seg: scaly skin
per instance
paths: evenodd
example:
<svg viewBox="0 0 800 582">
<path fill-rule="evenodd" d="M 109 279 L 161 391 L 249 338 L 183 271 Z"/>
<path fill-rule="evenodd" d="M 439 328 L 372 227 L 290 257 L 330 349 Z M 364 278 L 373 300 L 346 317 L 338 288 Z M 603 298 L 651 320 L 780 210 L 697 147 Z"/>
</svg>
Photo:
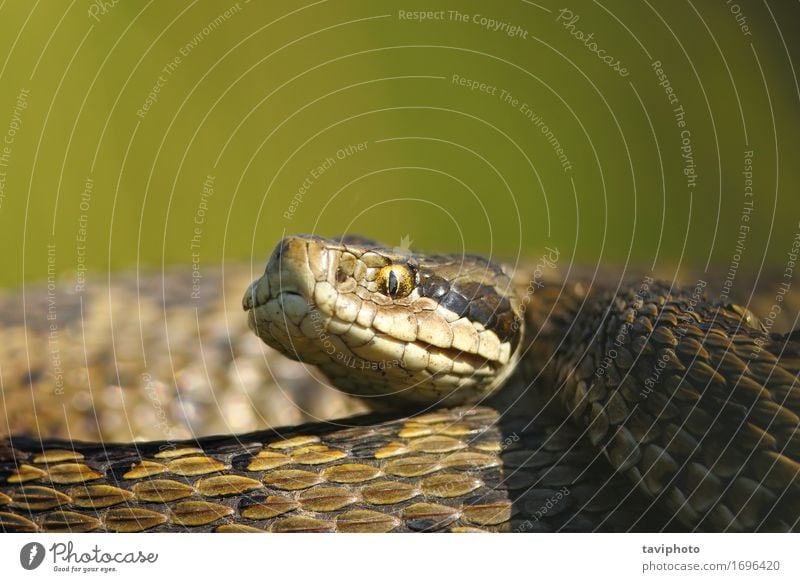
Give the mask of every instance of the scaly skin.
<svg viewBox="0 0 800 582">
<path fill-rule="evenodd" d="M 324 424 L 187 442 L 126 445 L 94 445 L 12 438 L 0 451 L 0 527 L 8 531 L 472 531 L 656 531 L 667 530 L 756 531 L 797 530 L 800 517 L 800 435 L 798 431 L 800 347 L 796 339 L 764 333 L 748 310 L 704 300 L 702 285 L 678 290 L 645 277 L 617 291 L 606 286 L 572 282 L 527 286 L 525 280 L 512 287 L 501 271 L 474 257 L 454 264 L 452 258 L 415 256 L 415 272 L 444 274 L 450 288 L 466 289 L 454 280 L 466 272 L 481 277 L 482 287 L 457 305 L 467 316 L 474 301 L 511 310 L 492 322 L 476 308 L 481 327 L 511 346 L 505 359 L 498 349 L 484 354 L 498 382 L 467 374 L 445 386 L 427 383 L 433 398 L 462 405 L 413 416 L 373 416 L 347 421 L 347 426 Z M 337 386 L 351 392 L 402 387 L 410 394 L 421 378 L 398 365 L 389 383 L 380 365 L 353 382 L 354 372 L 342 374 L 342 358 L 328 352 L 317 328 L 302 336 L 297 321 L 314 312 L 326 320 L 325 302 L 300 287 L 302 260 L 323 256 L 306 245 L 319 244 L 342 256 L 341 242 L 294 237 L 280 244 L 263 279 L 248 290 L 245 301 L 255 331 L 290 355 L 320 364 Z M 411 309 L 422 292 L 391 299 L 366 276 L 361 302 L 377 296 L 382 307 Z M 396 263 L 410 259 L 352 241 L 343 245 L 359 257 L 368 249 Z M 284 290 L 304 298 L 286 310 L 265 306 Z M 334 267 L 317 270 L 320 279 L 354 289 Z M 423 300 L 447 322 L 455 300 L 429 301 Z M 408 336 L 408 331 L 389 323 L 382 338 Z M 341 326 L 324 329 L 340 338 L 339 351 L 350 346 Z M 432 398 L 417 398 L 424 388 L 404 401 L 416 409 Z M 392 406 L 402 405 L 395 394 L 388 400 Z M 463 355 L 442 347 L 451 359 Z"/>
</svg>

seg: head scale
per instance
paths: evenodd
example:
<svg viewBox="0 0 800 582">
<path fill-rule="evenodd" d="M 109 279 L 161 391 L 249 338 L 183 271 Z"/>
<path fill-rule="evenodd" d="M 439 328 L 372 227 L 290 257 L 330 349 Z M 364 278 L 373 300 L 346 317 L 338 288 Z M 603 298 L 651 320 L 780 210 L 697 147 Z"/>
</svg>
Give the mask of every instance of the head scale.
<svg viewBox="0 0 800 582">
<path fill-rule="evenodd" d="M 280 241 L 268 262 L 264 275 L 249 286 L 242 303 L 248 312 L 249 325 L 261 339 L 288 357 L 319 366 L 337 388 L 357 396 L 377 398 L 383 403 L 427 404 L 432 403 L 458 404 L 477 401 L 495 390 L 515 364 L 522 333 L 519 304 L 509 279 L 498 266 L 480 257 L 415 254 L 391 249 L 359 237 L 329 239 L 313 236 L 292 236 Z"/>
</svg>

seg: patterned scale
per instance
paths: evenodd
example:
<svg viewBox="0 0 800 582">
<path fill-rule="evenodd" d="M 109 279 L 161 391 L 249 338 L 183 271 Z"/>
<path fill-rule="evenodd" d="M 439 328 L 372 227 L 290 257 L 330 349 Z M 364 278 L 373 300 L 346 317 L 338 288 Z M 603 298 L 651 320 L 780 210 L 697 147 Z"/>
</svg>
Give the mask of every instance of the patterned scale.
<svg viewBox="0 0 800 582">
<path fill-rule="evenodd" d="M 582 298 L 580 313 L 565 311 L 550 324 L 564 333 L 556 349 L 559 397 L 579 425 L 586 427 L 590 443 L 604 452 L 612 466 L 686 527 L 716 531 L 797 530 L 800 519 L 800 398 L 796 380 L 800 367 L 800 343 L 793 337 L 766 333 L 752 313 L 736 305 L 705 301 L 699 288 L 673 290 L 656 282 L 639 291 L 635 287 L 616 293 L 601 290 Z"/>
<path fill-rule="evenodd" d="M 571 427 L 546 431 L 524 418 L 499 417 L 492 408 L 477 407 L 431 413 L 410 419 L 392 420 L 374 416 L 362 417 L 346 429 L 327 424 L 307 425 L 279 433 L 272 431 L 175 444 L 149 443 L 142 445 L 71 445 L 65 441 L 38 442 L 19 439 L 0 453 L 0 527 L 5 531 L 333 531 L 356 532 L 411 531 L 517 531 L 662 529 L 667 521 L 664 515 L 648 510 L 643 497 L 636 495 L 619 511 L 618 491 L 628 485 L 622 476 L 613 476 L 603 459 L 584 447 L 573 447 L 578 433 Z"/>
</svg>

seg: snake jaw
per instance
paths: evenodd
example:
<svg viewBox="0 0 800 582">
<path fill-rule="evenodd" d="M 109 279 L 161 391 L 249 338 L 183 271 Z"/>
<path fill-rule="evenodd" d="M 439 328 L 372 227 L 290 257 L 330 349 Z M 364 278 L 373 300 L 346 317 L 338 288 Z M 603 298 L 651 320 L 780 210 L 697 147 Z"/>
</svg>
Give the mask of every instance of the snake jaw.
<svg viewBox="0 0 800 582">
<path fill-rule="evenodd" d="M 479 400 L 494 390 L 513 366 L 521 335 L 517 304 L 503 293 L 511 287 L 507 278 L 497 266 L 477 257 L 450 257 L 400 254 L 367 241 L 355 242 L 308 236 L 292 236 L 280 241 L 269 260 L 264 275 L 249 286 L 243 301 L 251 329 L 266 343 L 290 358 L 318 365 L 338 389 L 359 396 L 385 399 L 391 404 L 446 402 L 453 405 Z M 407 273 L 413 274 L 412 288 L 401 293 L 387 283 L 387 273 Z"/>
</svg>

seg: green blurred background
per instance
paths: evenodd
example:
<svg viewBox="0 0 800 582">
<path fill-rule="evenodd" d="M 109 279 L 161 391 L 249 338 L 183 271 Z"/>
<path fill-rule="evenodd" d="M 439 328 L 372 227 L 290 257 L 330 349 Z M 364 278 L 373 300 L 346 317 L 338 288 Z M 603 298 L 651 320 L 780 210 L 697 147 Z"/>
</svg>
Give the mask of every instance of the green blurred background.
<svg viewBox="0 0 800 582">
<path fill-rule="evenodd" d="M 92 272 L 174 264 L 202 266 L 235 260 L 261 264 L 283 232 L 362 233 L 396 245 L 410 238 L 412 248 L 489 253 L 505 258 L 532 256 L 548 244 L 580 263 L 672 265 L 725 270 L 739 251 L 746 270 L 765 264 L 783 270 L 800 218 L 798 140 L 800 94 L 792 63 L 800 62 L 795 30 L 800 10 L 797 2 L 570 1 L 438 2 L 236 2 L 54 1 L 6 0 L 0 9 L 0 134 L 0 244 L 4 250 L 0 286 L 45 279 L 49 269 L 71 278 L 85 265 Z M 688 184 L 676 115 L 652 63 L 659 61 L 684 112 L 696 182 Z M 752 151 L 753 197 L 745 197 L 745 151 Z M 595 49 L 618 60 L 628 74 L 623 76 L 599 59 Z M 454 82 L 454 77 L 485 83 L 486 92 Z M 441 10 L 422 22 L 410 13 Z M 751 228 L 737 250 L 740 226 Z M 752 213 L 742 219 L 746 201 L 752 201 Z"/>
</svg>

